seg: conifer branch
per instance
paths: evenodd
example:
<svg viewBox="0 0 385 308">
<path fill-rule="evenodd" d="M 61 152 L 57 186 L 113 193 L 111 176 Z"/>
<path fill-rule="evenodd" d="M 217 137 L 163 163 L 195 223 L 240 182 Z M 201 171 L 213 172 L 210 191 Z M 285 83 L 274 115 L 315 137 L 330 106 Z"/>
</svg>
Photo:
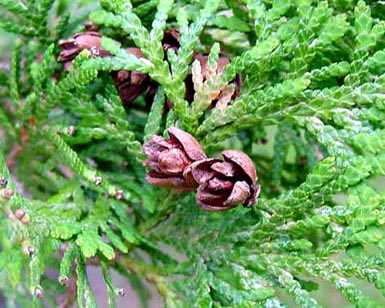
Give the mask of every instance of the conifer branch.
<svg viewBox="0 0 385 308">
<path fill-rule="evenodd" d="M 115 299 L 123 293 L 114 286 L 110 270 L 115 270 L 134 287 L 143 306 L 148 305 L 150 293 L 142 279 L 155 286 L 167 307 L 287 307 L 293 300 L 298 307 L 329 307 L 332 294 L 339 294 L 344 303 L 362 307 L 381 307 L 385 288 L 384 189 L 382 178 L 385 174 L 384 86 L 385 82 L 385 14 L 383 1 L 234 1 L 102 1 L 75 10 L 69 1 L 42 0 L 24 1 L 0 0 L 1 47 L 0 56 L 0 207 L 0 287 L 10 307 L 41 307 L 46 304 L 96 307 L 97 301 L 87 274 L 87 265 L 100 266 L 110 307 L 116 307 Z M 47 270 L 59 271 L 59 281 L 53 281 Z M 82 27 L 85 12 L 91 10 L 89 20 Z M 174 193 L 168 186 L 188 191 Z"/>
<path fill-rule="evenodd" d="M 60 153 L 70 165 L 75 172 L 90 183 L 94 184 L 98 177 L 104 178 L 90 167 L 83 163 L 76 153 L 70 148 L 58 134 L 59 133 L 47 130 L 48 137 L 55 145 Z M 100 187 L 109 195 L 114 196 L 118 192 L 122 190 L 109 183 L 107 179 L 102 179 L 100 185 Z M 129 192 L 125 191 L 122 195 L 124 199 L 130 200 L 132 197 Z"/>
<path fill-rule="evenodd" d="M 167 280 L 158 273 L 148 265 L 144 264 L 144 263 L 127 258 L 122 258 L 122 265 L 127 269 L 131 271 L 135 272 L 144 277 L 148 281 L 152 283 L 156 286 L 158 291 L 164 298 L 165 304 L 169 307 L 176 307 L 178 301 L 175 294 L 169 286 Z"/>
</svg>

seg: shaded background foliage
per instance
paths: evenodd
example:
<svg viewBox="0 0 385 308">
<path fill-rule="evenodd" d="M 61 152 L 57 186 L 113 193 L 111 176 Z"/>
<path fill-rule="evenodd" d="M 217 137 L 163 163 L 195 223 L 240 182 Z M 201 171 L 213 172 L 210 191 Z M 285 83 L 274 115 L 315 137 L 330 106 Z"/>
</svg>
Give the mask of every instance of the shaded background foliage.
<svg viewBox="0 0 385 308">
<path fill-rule="evenodd" d="M 79 307 L 95 307 L 96 302 L 87 277 L 86 266 L 95 265 L 101 267 L 108 294 L 110 307 L 114 307 L 114 299 L 123 293 L 112 283 L 111 270 L 120 273 L 136 290 L 142 306 L 148 306 L 148 291 L 143 279 L 155 285 L 167 307 L 317 307 L 332 305 L 322 294 L 338 294 L 344 302 L 359 307 L 383 307 L 385 282 L 384 196 L 385 154 L 384 122 L 385 6 L 383 1 L 318 1 L 304 0 L 282 1 L 131 1 L 56 1 L 52 0 L 18 1 L 1 0 L 0 25 L 2 29 L 0 79 L 0 175 L 9 181 L 1 190 L 0 204 L 3 214 L 0 224 L 0 284 L 9 306 L 71 305 L 75 301 Z M 195 203 L 194 194 L 175 194 L 165 189 L 151 187 L 144 179 L 142 143 L 155 134 L 162 134 L 173 124 L 195 135 L 210 157 L 226 149 L 239 149 L 251 156 L 257 167 L 262 191 L 258 205 L 250 209 L 239 207 L 228 212 L 212 213 L 201 210 Z M 103 47 L 112 54 L 111 58 L 93 58 L 85 51 L 77 57 L 69 73 L 55 60 L 60 51 L 56 42 L 83 30 L 83 22 L 88 18 L 102 26 Z M 190 106 L 184 99 L 184 80 L 189 71 L 193 51 L 210 51 L 210 57 L 216 60 L 220 49 L 233 60 Z M 160 85 L 149 112 L 142 95 L 124 110 L 108 71 L 124 69 L 146 72 Z M 233 80 L 238 72 L 244 77 L 240 95 L 224 109 L 207 109 L 207 95 Z M 164 29 L 179 28 L 181 48 L 176 53 L 169 51 L 165 62 L 161 41 Z M 127 55 L 123 47 L 139 46 L 146 60 Z M 167 97 L 174 108 L 165 115 L 163 109 Z M 6 189 L 15 193 L 9 198 Z M 103 179 L 97 186 L 95 178 Z"/>
</svg>

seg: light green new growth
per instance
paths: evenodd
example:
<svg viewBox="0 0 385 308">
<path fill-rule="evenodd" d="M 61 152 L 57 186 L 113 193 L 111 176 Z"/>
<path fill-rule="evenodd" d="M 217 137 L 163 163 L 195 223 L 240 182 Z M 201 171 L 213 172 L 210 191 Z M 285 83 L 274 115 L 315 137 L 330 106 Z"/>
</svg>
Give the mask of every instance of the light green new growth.
<svg viewBox="0 0 385 308">
<path fill-rule="evenodd" d="M 46 0 L 20 1 L 0 0 L 0 154 L 0 180 L 9 182 L 0 187 L 0 287 L 8 307 L 28 307 L 61 306 L 96 307 L 100 304 L 87 273 L 88 266 L 100 266 L 109 307 L 117 307 L 115 299 L 123 293 L 114 283 L 117 274 L 125 278 L 136 292 L 142 307 L 149 307 L 150 292 L 142 280 L 153 284 L 167 307 L 384 307 L 385 297 L 385 3 L 381 1 L 243 0 L 177 1 L 88 1 Z M 250 208 L 239 207 L 225 212 L 207 212 L 198 207 L 193 193 L 175 193 L 170 190 L 151 186 L 145 179 L 143 144 L 155 135 L 167 136 L 167 128 L 177 126 L 196 137 L 210 158 L 224 150 L 235 149 L 247 153 L 256 165 L 261 192 L 258 203 Z M 82 23 L 88 18 L 100 28 L 102 48 L 111 54 L 107 57 L 95 57 L 88 49 L 78 53 L 69 72 L 56 60 L 60 52 L 58 41 L 86 31 Z M 110 74 L 123 69 L 148 74 L 157 88 L 152 101 L 144 94 L 124 106 Z M 213 106 L 214 93 L 234 90 L 236 74 L 242 75 L 241 92 L 226 105 Z M 178 29 L 180 48 L 164 50 L 164 30 Z M 192 57 L 203 52 L 208 54 L 207 75 L 203 77 L 201 64 Z M 232 60 L 221 73 L 217 72 L 217 61 L 223 55 Z M 140 58 L 126 52 L 126 47 L 139 47 L 144 57 Z M 188 90 L 194 90 L 194 101 L 190 104 L 185 97 Z M 186 88 L 185 80 L 191 76 L 194 89 Z"/>
</svg>

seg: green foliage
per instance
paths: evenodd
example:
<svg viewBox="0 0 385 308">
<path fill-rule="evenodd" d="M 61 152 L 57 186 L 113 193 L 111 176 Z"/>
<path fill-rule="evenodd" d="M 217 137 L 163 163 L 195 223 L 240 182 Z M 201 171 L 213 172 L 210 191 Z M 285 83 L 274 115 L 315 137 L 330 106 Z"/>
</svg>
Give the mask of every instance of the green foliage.
<svg viewBox="0 0 385 308">
<path fill-rule="evenodd" d="M 116 307 L 115 300 L 123 292 L 114 285 L 114 274 L 119 273 L 133 286 L 143 307 L 148 306 L 149 292 L 142 279 L 154 284 L 166 307 L 335 307 L 383 307 L 385 302 L 385 188 L 383 183 L 385 174 L 385 4 L 381 1 L 308 1 L 304 0 L 244 1 L 223 0 L 197 1 L 100 1 L 100 5 L 89 1 L 44 0 L 26 1 L 0 0 L 1 45 L 12 44 L 0 51 L 0 176 L 9 182 L 0 187 L 0 286 L 9 307 L 42 307 L 48 302 L 53 306 L 60 305 L 60 300 L 83 307 L 97 307 L 99 299 L 93 293 L 87 270 L 92 265 L 101 267 L 110 307 Z M 177 126 L 194 135 L 209 155 L 228 149 L 242 150 L 254 160 L 262 188 L 258 204 L 250 208 L 239 207 L 225 212 L 207 212 L 199 208 L 192 194 L 179 194 L 149 185 L 145 179 L 142 144 L 156 134 L 163 135 L 170 126 Z M 55 60 L 59 53 L 58 41 L 85 29 L 81 24 L 88 18 L 101 27 L 102 45 L 112 56 L 101 58 L 84 49 L 74 60 L 68 72 Z M 149 109 L 142 94 L 129 106 L 123 106 L 109 72 L 122 69 L 147 73 L 159 86 Z M 241 94 L 224 108 L 212 108 L 212 96 L 235 78 L 236 74 L 242 74 Z M 208 51 L 208 70 L 216 71 L 218 58 L 222 53 L 232 59 L 224 70 L 203 80 L 199 61 L 192 62 L 193 53 Z M 162 44 L 164 30 L 178 27 L 180 49 L 164 51 Z M 185 78 L 192 73 L 195 93 L 192 104 L 186 100 Z M 139 47 L 144 57 L 138 58 L 126 52 L 125 47 Z M 334 303 L 332 293 L 342 298 L 340 303 Z M 53 279 L 52 270 L 60 274 Z"/>
</svg>

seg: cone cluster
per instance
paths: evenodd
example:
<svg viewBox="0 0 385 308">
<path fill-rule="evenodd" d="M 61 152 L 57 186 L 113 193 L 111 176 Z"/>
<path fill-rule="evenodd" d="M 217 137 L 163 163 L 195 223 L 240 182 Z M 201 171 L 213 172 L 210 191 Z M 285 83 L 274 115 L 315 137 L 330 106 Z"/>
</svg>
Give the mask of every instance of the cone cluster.
<svg viewBox="0 0 385 308">
<path fill-rule="evenodd" d="M 153 101 L 156 92 L 159 85 L 156 81 L 152 80 L 148 74 L 143 73 L 136 71 L 120 70 L 118 71 L 111 71 L 110 73 L 124 106 L 127 107 L 140 95 L 145 93 L 146 106 L 150 107 Z M 88 31 L 77 33 L 69 39 L 64 39 L 59 41 L 59 45 L 62 50 L 57 59 L 59 62 L 63 62 L 67 71 L 71 69 L 73 59 L 83 50 L 87 49 L 90 53 L 92 57 L 111 57 L 111 54 L 102 48 L 101 44 L 102 34 L 97 32 L 98 28 L 88 21 L 85 26 Z M 167 61 L 167 50 L 172 49 L 177 53 L 180 47 L 179 41 L 180 33 L 175 29 L 170 29 L 165 31 L 161 42 L 162 44 L 165 56 L 165 61 Z M 231 82 L 233 90 L 229 96 L 227 89 L 218 92 L 215 98 L 213 97 L 212 107 L 214 107 L 219 99 L 226 95 L 228 100 L 233 99 L 238 96 L 241 83 L 241 79 L 240 75 L 236 75 L 235 79 Z M 200 62 L 203 80 L 207 77 L 207 69 L 208 53 L 198 53 L 193 56 L 192 63 L 196 60 Z M 190 104 L 194 99 L 194 84 L 191 72 L 185 79 L 186 93 L 185 98 Z M 225 66 L 231 62 L 228 57 L 221 55 L 218 60 L 216 73 L 222 72 Z M 139 48 L 127 48 L 126 52 L 140 58 L 144 57 Z M 167 101 L 168 108 L 172 108 L 172 102 Z"/>
<path fill-rule="evenodd" d="M 168 131 L 170 138 L 166 139 L 156 135 L 143 145 L 143 152 L 147 155 L 148 159 L 144 161 L 143 166 L 150 168 L 146 178 L 149 183 L 156 186 L 171 188 L 178 192 L 188 192 L 196 190 L 196 201 L 204 210 L 215 211 L 229 210 L 240 204 L 247 207 L 257 204 L 257 198 L 260 192 L 260 185 L 256 185 L 257 175 L 255 165 L 248 155 L 240 151 L 234 150 L 222 151 L 223 159 L 213 158 L 208 158 L 197 140 L 189 134 L 175 127 L 171 127 Z"/>
</svg>

